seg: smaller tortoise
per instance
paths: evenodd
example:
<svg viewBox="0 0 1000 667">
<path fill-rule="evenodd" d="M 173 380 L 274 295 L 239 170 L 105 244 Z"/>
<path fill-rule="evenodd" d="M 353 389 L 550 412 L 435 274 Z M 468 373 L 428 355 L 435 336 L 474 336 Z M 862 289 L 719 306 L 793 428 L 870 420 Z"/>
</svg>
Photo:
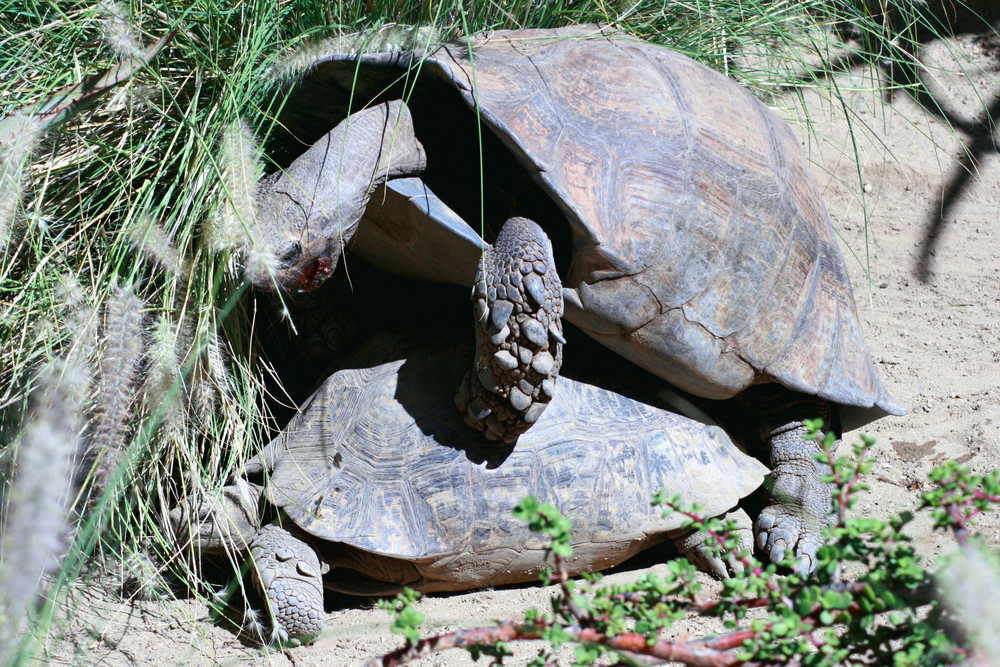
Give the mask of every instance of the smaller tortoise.
<svg viewBox="0 0 1000 667">
<path fill-rule="evenodd" d="M 751 549 L 750 519 L 735 505 L 761 484 L 767 468 L 735 447 L 723 430 L 684 418 L 633 397 L 644 389 L 636 378 L 613 391 L 563 375 L 559 391 L 534 425 L 513 444 L 502 447 L 469 430 L 453 405 L 451 391 L 461 378 L 470 346 L 379 334 L 353 356 L 347 368 L 332 374 L 277 437 L 214 502 L 190 499 L 170 512 L 176 539 L 204 552 L 227 550 L 251 554 L 257 584 L 273 612 L 274 635 L 280 643 L 295 644 L 312 639 L 324 628 L 323 587 L 355 595 L 385 595 L 407 586 L 426 591 L 460 590 L 533 580 L 545 568 L 547 542 L 510 513 L 520 499 L 530 494 L 559 508 L 574 524 L 574 553 L 568 564 L 573 573 L 601 570 L 619 564 L 642 549 L 672 538 L 693 562 L 725 577 L 726 563 L 703 552 L 704 536 L 686 534 L 677 515 L 665 518 L 649 501 L 658 486 L 704 508 L 706 515 L 727 514 L 742 523 L 744 548 Z"/>
</svg>

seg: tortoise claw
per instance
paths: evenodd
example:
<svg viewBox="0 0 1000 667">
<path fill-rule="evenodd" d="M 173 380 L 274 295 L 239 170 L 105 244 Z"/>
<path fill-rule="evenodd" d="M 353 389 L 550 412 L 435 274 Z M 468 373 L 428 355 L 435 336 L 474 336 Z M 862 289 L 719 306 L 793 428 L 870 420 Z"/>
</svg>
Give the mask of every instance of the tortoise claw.
<svg viewBox="0 0 1000 667">
<path fill-rule="evenodd" d="M 714 537 L 706 531 L 696 531 L 674 540 L 675 546 L 692 564 L 720 579 L 725 579 L 745 571 L 745 565 L 737 556 L 742 553 L 751 553 L 753 544 L 752 523 L 746 512 L 741 509 L 736 509 L 721 517 L 724 520 L 730 520 L 736 523 L 735 534 L 739 540 L 736 552 L 719 553 Z"/>
</svg>

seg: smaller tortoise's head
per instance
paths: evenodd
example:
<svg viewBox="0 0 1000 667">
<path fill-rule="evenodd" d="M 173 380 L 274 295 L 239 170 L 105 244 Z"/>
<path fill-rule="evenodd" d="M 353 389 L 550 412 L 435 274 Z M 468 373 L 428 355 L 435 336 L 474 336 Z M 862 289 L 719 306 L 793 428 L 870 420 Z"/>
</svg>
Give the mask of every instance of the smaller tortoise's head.
<svg viewBox="0 0 1000 667">
<path fill-rule="evenodd" d="M 276 226 L 271 226 L 273 242 L 262 244 L 261 257 L 248 257 L 245 276 L 254 287 L 267 291 L 280 291 L 289 294 L 297 294 L 316 290 L 333 274 L 343 251 L 345 240 L 336 230 L 313 229 L 312 233 L 285 228 L 285 234 L 278 234 Z"/>
<path fill-rule="evenodd" d="M 190 547 L 202 553 L 245 553 L 261 524 L 260 508 L 262 489 L 239 477 L 233 485 L 225 487 L 221 495 L 187 498 L 170 510 L 166 528 L 179 549 Z"/>
</svg>

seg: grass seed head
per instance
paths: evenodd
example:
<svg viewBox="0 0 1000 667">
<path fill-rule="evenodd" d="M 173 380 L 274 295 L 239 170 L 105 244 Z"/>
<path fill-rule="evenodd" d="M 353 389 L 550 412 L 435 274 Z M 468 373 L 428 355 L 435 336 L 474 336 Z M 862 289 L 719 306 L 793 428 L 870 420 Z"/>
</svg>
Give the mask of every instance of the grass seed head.
<svg viewBox="0 0 1000 667">
<path fill-rule="evenodd" d="M 99 360 L 99 373 L 94 412 L 87 435 L 87 460 L 93 462 L 92 499 L 105 490 L 108 480 L 117 469 L 129 427 L 129 420 L 136 374 L 142 350 L 141 328 L 143 303 L 130 289 L 116 287 L 106 301 L 104 315 L 103 348 Z"/>
<path fill-rule="evenodd" d="M 139 56 L 142 50 L 142 43 L 139 37 L 139 32 L 129 19 L 128 12 L 120 3 L 112 0 L 104 0 L 98 4 L 98 9 L 102 16 L 101 24 L 104 38 L 110 48 L 124 60 Z"/>
<path fill-rule="evenodd" d="M 42 134 L 43 123 L 29 114 L 15 112 L 0 120 L 0 252 L 5 248 L 10 239 L 24 187 L 25 167 Z"/>
<path fill-rule="evenodd" d="M 143 413 L 149 417 L 160 415 L 159 431 L 161 436 L 177 442 L 183 442 L 185 423 L 185 414 L 182 396 L 183 379 L 181 362 L 182 356 L 179 346 L 181 341 L 177 326 L 169 316 L 161 315 L 154 323 L 151 332 L 149 349 L 146 354 L 146 371 L 142 388 Z"/>
<path fill-rule="evenodd" d="M 150 264 L 158 268 L 167 275 L 177 278 L 182 278 L 186 276 L 187 270 L 186 262 L 174 246 L 170 237 L 164 229 L 152 219 L 146 218 L 132 228 L 132 245 Z"/>
<path fill-rule="evenodd" d="M 248 252 L 252 249 L 251 232 L 255 227 L 256 213 L 256 198 L 258 181 L 262 173 L 261 151 L 251 130 L 242 120 L 229 125 L 223 132 L 220 144 L 219 158 L 221 163 L 221 199 L 215 213 L 207 221 L 206 233 L 211 248 L 218 252 L 230 250 Z"/>
<path fill-rule="evenodd" d="M 73 487 L 72 481 L 81 423 L 80 416 L 89 380 L 83 370 L 64 360 L 57 360 L 44 367 L 38 375 L 26 418 L 27 426 L 16 443 L 16 470 L 8 490 L 4 528 L 0 546 L 3 559 L 0 563 L 0 616 L 6 619 L 0 626 L 0 664 L 6 664 L 6 659 L 16 647 L 17 635 L 24 626 L 27 613 L 39 594 L 43 577 L 55 569 L 69 533 L 67 518 Z"/>
</svg>

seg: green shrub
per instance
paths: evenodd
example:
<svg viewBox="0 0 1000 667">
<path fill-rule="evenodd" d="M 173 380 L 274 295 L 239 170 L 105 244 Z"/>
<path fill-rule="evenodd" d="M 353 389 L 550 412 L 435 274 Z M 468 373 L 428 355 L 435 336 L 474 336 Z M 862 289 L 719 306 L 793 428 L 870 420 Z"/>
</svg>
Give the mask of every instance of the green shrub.
<svg viewBox="0 0 1000 667">
<path fill-rule="evenodd" d="M 688 665 L 800 665 L 812 667 L 871 664 L 905 666 L 959 665 L 985 652 L 994 630 L 978 628 L 975 617 L 963 630 L 962 618 L 970 603 L 967 593 L 949 607 L 949 591 L 963 586 L 988 605 L 1000 594 L 1000 558 L 983 554 L 981 545 L 967 533 L 975 516 L 1000 502 L 1000 469 L 982 477 L 951 462 L 936 469 L 929 475 L 935 489 L 924 494 L 917 511 L 930 513 L 938 529 L 953 532 L 960 552 L 941 561 L 936 570 L 926 570 L 905 532 L 915 513 L 905 511 L 887 520 L 851 517 L 847 514 L 864 485 L 860 480 L 873 461 L 866 453 L 874 441 L 866 436 L 854 448 L 854 456 L 834 458 L 832 436 L 824 441 L 825 453 L 817 457 L 830 465 L 838 520 L 827 532 L 828 543 L 819 550 L 817 570 L 812 575 L 780 574 L 777 564 L 764 565 L 749 553 L 736 553 L 735 524 L 701 516 L 697 507 L 683 507 L 678 498 L 664 499 L 660 493 L 652 501 L 669 512 L 682 512 L 691 530 L 704 530 L 713 537 L 717 553 L 740 560 L 743 570 L 723 582 L 717 595 L 706 600 L 692 565 L 680 559 L 669 563 L 664 577 L 647 572 L 630 584 L 603 585 L 599 574 L 576 580 L 566 577 L 565 559 L 571 555 L 571 523 L 551 506 L 526 497 L 513 512 L 550 538 L 553 569 L 542 580 L 560 585 L 551 599 L 552 612 L 528 610 L 520 621 L 498 622 L 495 627 L 463 630 L 419 640 L 418 595 L 410 590 L 385 606 L 396 614 L 392 630 L 404 634 L 406 646 L 366 665 L 390 667 L 433 652 L 462 647 L 475 657 L 489 655 L 500 664 L 510 641 L 535 640 L 545 645 L 532 665 L 538 667 L 556 664 L 553 652 L 568 643 L 577 645 L 572 665 L 592 665 L 601 655 L 610 654 L 622 665 L 676 662 Z M 725 629 L 719 634 L 682 640 L 666 640 L 660 633 L 677 623 L 700 617 L 718 619 Z M 949 564 L 956 556 L 977 569 L 958 571 Z M 811 423 L 814 434 L 822 423 Z"/>
</svg>

